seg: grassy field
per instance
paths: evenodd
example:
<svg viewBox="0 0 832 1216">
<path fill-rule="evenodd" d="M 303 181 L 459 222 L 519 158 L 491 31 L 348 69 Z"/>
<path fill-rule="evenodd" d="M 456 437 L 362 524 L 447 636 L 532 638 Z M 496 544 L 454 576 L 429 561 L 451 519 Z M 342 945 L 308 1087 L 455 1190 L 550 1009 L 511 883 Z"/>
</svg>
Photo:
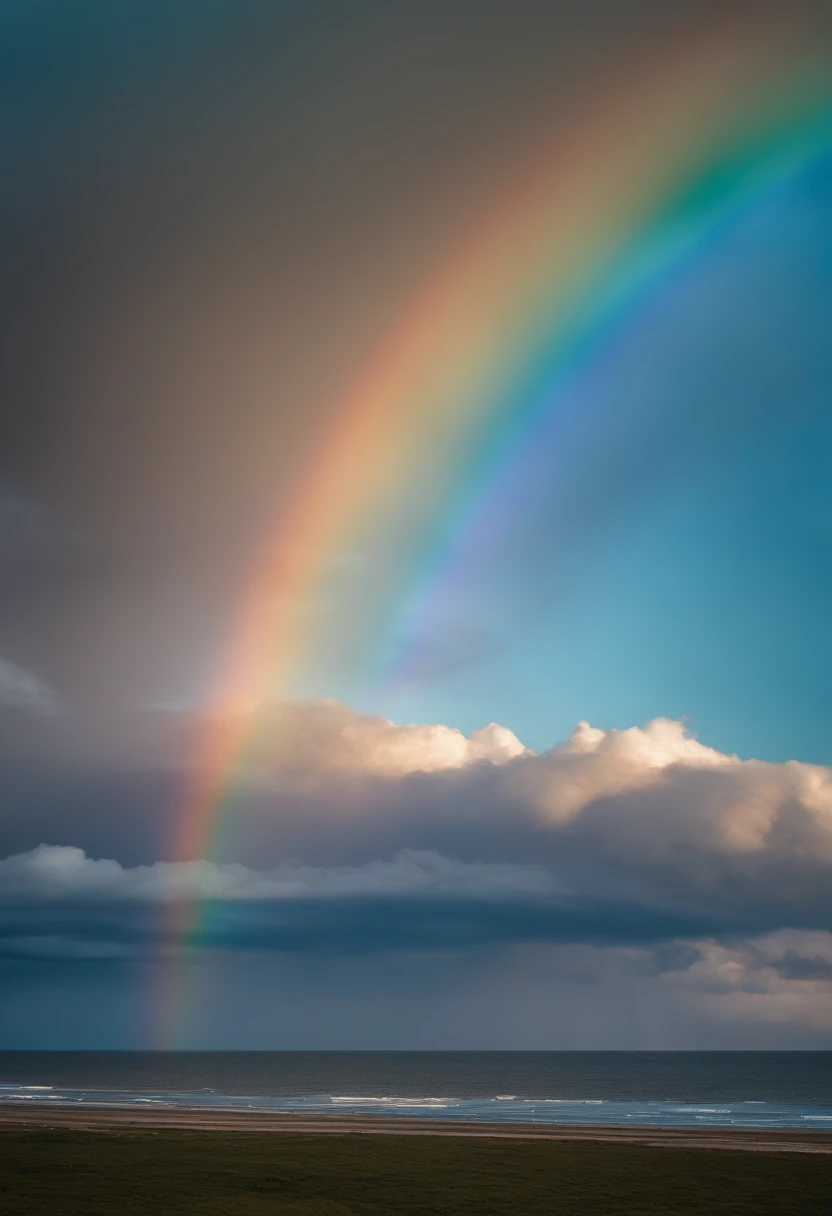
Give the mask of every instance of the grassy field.
<svg viewBox="0 0 832 1216">
<path fill-rule="evenodd" d="M 0 1212 L 5 1216 L 96 1216 L 101 1213 L 135 1216 L 179 1214 L 214 1216 L 530 1216 L 832 1216 L 832 1156 L 660 1148 L 589 1143 L 522 1142 L 403 1137 L 313 1136 L 260 1133 L 169 1132 L 109 1133 L 13 1129 L 0 1133 Z"/>
</svg>

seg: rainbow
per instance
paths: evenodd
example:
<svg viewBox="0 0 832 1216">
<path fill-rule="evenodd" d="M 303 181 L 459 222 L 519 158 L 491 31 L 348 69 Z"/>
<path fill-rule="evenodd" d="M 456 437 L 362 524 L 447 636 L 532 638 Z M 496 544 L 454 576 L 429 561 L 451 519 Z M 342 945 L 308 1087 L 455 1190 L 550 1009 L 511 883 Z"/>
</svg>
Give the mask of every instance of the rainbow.
<svg viewBox="0 0 832 1216">
<path fill-rule="evenodd" d="M 832 146 L 832 75 L 828 58 L 816 50 L 807 14 L 756 10 L 681 35 L 616 77 L 555 127 L 526 170 L 513 176 L 407 305 L 331 415 L 332 421 L 277 522 L 242 594 L 218 680 L 200 722 L 175 823 L 172 857 L 184 861 L 210 856 L 264 705 L 289 696 L 314 639 L 314 619 L 301 608 L 324 583 L 332 560 L 367 541 L 393 563 L 393 546 L 412 561 L 378 645 L 377 667 L 388 674 L 402 670 L 420 618 L 476 546 L 478 523 L 500 502 L 500 488 L 522 463 L 538 429 L 556 411 L 565 383 L 594 357 L 620 324 L 689 260 L 707 256 L 714 234 Z M 170 925 L 171 953 L 200 937 L 200 908 L 178 908 Z M 183 986 L 169 979 L 163 1042 L 181 1041 Z"/>
</svg>

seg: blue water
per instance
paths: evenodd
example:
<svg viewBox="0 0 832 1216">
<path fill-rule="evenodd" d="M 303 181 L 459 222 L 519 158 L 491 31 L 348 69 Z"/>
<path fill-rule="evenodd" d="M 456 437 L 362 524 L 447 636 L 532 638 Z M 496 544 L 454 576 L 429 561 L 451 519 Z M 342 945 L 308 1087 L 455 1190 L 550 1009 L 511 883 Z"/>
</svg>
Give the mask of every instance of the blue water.
<svg viewBox="0 0 832 1216">
<path fill-rule="evenodd" d="M 508 1123 L 521 1122 L 726 1127 L 832 1128 L 832 1052 L 333 1052 L 101 1053 L 0 1052 L 0 1102 L 24 1104 L 31 1101 L 111 1106 L 395 1115 Z"/>
</svg>

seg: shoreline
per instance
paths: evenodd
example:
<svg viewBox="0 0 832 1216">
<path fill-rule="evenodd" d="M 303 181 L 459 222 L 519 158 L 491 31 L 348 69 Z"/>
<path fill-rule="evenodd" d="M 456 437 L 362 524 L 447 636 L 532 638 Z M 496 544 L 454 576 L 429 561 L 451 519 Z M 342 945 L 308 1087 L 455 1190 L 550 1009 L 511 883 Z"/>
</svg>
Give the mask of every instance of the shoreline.
<svg viewBox="0 0 832 1216">
<path fill-rule="evenodd" d="M 832 1153 L 832 1130 L 729 1128 L 693 1128 L 668 1126 L 634 1127 L 620 1125 L 524 1124 L 365 1115 L 307 1115 L 282 1112 L 216 1111 L 179 1109 L 142 1110 L 85 1105 L 84 1109 L 28 1101 L 25 1106 L 0 1105 L 0 1128 L 40 1127 L 44 1129 L 113 1132 L 174 1131 L 299 1133 L 304 1134 L 427 1136 L 512 1140 L 589 1141 L 661 1147 L 708 1148 L 769 1152 Z"/>
</svg>

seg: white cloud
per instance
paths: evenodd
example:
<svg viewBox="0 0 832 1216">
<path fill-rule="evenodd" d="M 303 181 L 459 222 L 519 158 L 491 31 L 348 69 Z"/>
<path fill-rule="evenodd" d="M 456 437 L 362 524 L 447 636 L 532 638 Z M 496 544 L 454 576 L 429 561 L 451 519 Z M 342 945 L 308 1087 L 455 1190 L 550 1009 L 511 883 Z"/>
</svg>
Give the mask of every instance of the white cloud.
<svg viewBox="0 0 832 1216">
<path fill-rule="evenodd" d="M 531 757 L 513 772 L 512 789 L 530 803 L 552 824 L 566 823 L 577 818 L 595 801 L 650 787 L 654 788 L 674 772 L 685 770 L 726 770 L 738 761 L 702 745 L 687 734 L 682 723 L 658 718 L 644 727 L 605 732 L 584 722 L 578 724 L 567 742 L 539 756 Z"/>
<path fill-rule="evenodd" d="M 383 717 L 360 714 L 335 701 L 322 700 L 287 704 L 276 708 L 261 731 L 261 743 L 256 755 L 256 763 L 271 772 L 290 772 L 320 779 L 332 774 L 361 776 L 402 777 L 412 773 L 457 770 L 476 763 L 504 764 L 527 751 L 508 728 L 492 723 L 466 736 L 456 728 L 433 724 L 397 725 Z"/>
<path fill-rule="evenodd" d="M 343 806 L 347 814 L 371 811 L 376 818 L 395 824 L 408 779 L 419 773 L 430 779 L 430 788 L 419 789 L 426 815 L 440 808 L 448 823 L 465 817 L 475 842 L 477 829 L 472 806 L 520 830 L 519 814 L 552 836 L 592 839 L 599 853 L 645 864 L 680 863 L 693 852 L 715 856 L 790 857 L 812 863 L 832 863 L 832 773 L 824 767 L 792 761 L 781 764 L 739 759 L 701 744 L 680 722 L 657 718 L 642 728 L 604 731 L 580 722 L 566 742 L 540 754 L 525 748 L 511 731 L 494 723 L 467 736 L 445 725 L 396 725 L 382 718 L 359 714 L 334 701 L 286 704 L 264 723 L 251 760 L 250 779 L 279 793 L 286 779 L 323 787 L 328 808 Z"/>
<path fill-rule="evenodd" d="M 650 861 L 690 848 L 718 854 L 788 854 L 832 861 L 832 775 L 828 769 L 795 761 L 779 764 L 740 760 L 701 745 L 679 722 L 659 719 L 642 728 L 604 732 L 580 723 L 567 743 L 539 756 L 528 754 L 504 775 L 504 790 L 534 808 L 542 821 L 555 827 L 571 826 L 594 835 L 608 850 Z"/>
<path fill-rule="evenodd" d="M 793 761 L 783 764 L 746 761 L 708 749 L 689 737 L 680 723 L 659 720 L 642 729 L 597 734 L 591 743 L 575 752 L 572 742 L 527 766 L 530 773 L 542 769 L 542 781 L 530 794 L 545 815 L 558 820 L 571 814 L 590 820 L 593 831 L 623 853 L 659 858 L 690 848 L 721 854 L 774 854 L 832 860 L 832 776 L 828 769 Z"/>
</svg>

